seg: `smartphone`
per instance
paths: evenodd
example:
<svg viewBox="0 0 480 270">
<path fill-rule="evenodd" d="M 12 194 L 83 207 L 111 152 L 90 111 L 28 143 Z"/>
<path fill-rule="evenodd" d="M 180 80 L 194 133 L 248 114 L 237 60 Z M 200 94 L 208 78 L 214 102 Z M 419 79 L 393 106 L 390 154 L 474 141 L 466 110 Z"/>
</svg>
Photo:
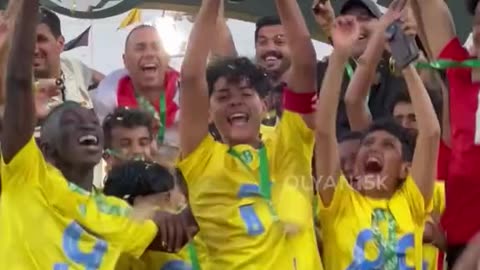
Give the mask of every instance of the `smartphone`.
<svg viewBox="0 0 480 270">
<path fill-rule="evenodd" d="M 390 46 L 392 56 L 395 61 L 395 67 L 400 71 L 414 61 L 418 59 L 419 55 L 419 49 L 417 45 L 414 37 L 408 36 L 404 33 L 401 26 L 401 22 L 397 20 L 393 23 L 387 28 L 386 33 L 387 39 Z"/>
</svg>

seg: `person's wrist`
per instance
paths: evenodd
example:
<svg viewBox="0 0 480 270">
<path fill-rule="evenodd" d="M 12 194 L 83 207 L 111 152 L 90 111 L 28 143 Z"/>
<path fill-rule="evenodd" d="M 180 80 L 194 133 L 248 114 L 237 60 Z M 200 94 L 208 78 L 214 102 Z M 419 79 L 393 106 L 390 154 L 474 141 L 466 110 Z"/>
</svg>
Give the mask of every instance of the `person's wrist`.
<svg viewBox="0 0 480 270">
<path fill-rule="evenodd" d="M 331 55 L 331 58 L 334 59 L 344 62 L 347 62 L 351 54 L 352 53 L 348 50 L 343 48 L 335 48 L 335 46 L 334 45 L 334 49 Z"/>
</svg>

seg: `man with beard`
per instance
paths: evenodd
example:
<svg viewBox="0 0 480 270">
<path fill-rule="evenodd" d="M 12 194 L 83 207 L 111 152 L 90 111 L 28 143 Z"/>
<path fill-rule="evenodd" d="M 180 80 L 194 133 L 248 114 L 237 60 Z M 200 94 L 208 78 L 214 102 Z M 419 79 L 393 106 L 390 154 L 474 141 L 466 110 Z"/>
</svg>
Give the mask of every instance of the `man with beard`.
<svg viewBox="0 0 480 270">
<path fill-rule="evenodd" d="M 39 12 L 39 21 L 36 30 L 36 42 L 33 65 L 34 71 L 34 75 L 36 79 L 59 79 L 63 81 L 63 86 L 59 95 L 52 98 L 48 105 L 51 108 L 67 100 L 78 102 L 83 106 L 90 108 L 94 107 L 87 91 L 94 88 L 104 76 L 98 72 L 93 70 L 78 60 L 59 57 L 64 49 L 65 40 L 61 31 L 61 25 L 59 17 L 54 13 L 42 7 Z"/>
<path fill-rule="evenodd" d="M 291 62 L 290 59 L 290 49 L 286 41 L 285 30 L 278 16 L 267 16 L 261 18 L 256 22 L 255 39 L 255 57 L 256 63 L 265 69 L 274 87 L 265 98 L 268 111 L 266 119 L 262 122 L 266 125 L 275 126 L 282 113 L 282 95 L 284 88 L 288 82 L 288 76 Z"/>
</svg>

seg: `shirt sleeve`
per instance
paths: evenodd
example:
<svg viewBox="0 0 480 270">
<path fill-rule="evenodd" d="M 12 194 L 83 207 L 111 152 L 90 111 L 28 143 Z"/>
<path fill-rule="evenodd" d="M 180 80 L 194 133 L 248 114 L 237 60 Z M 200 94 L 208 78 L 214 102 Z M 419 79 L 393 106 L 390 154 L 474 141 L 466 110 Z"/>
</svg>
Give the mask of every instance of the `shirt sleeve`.
<svg viewBox="0 0 480 270">
<path fill-rule="evenodd" d="M 400 194 L 406 199 L 410 209 L 413 218 L 417 224 L 423 224 L 428 213 L 430 213 L 433 208 L 433 199 L 426 203 L 423 196 L 420 191 L 417 185 L 411 176 L 408 176 L 400 190 Z"/>
<path fill-rule="evenodd" d="M 297 186 L 299 191 L 306 192 L 309 197 L 313 199 L 313 177 L 311 164 L 313 156 L 313 148 L 314 140 L 313 131 L 307 127 L 301 115 L 288 111 L 284 111 L 279 123 L 276 128 L 275 133 L 264 140 L 268 150 L 269 145 L 274 145 L 272 156 L 274 161 L 269 165 L 273 166 L 272 171 L 272 177 L 278 181 L 286 184 L 293 181 L 290 185 Z"/>
<path fill-rule="evenodd" d="M 451 150 L 441 139 L 439 147 L 439 151 L 437 163 L 437 179 L 445 181 L 446 180 L 447 180 L 448 175 L 451 151 Z"/>
<path fill-rule="evenodd" d="M 451 60 L 456 61 L 464 61 L 470 58 L 469 52 L 462 45 L 459 39 L 456 37 L 449 42 L 448 42 L 439 55 L 439 59 Z M 471 68 L 451 68 L 446 71 L 448 81 L 451 83 L 454 81 L 460 81 L 463 83 L 466 81 L 471 81 Z"/>
<path fill-rule="evenodd" d="M 318 180 L 322 186 L 331 186 L 336 185 L 333 198 L 329 206 L 326 207 L 321 199 L 320 195 L 318 195 L 318 211 L 320 219 L 327 218 L 335 215 L 339 215 L 342 209 L 342 206 L 347 202 L 347 198 L 350 193 L 354 191 L 346 179 L 342 174 L 338 179 L 338 183 L 333 182 L 331 178 L 323 179 L 318 179 Z M 331 184 L 327 181 L 332 181 Z"/>
<path fill-rule="evenodd" d="M 456 61 L 460 61 L 467 60 L 470 56 L 466 48 L 463 47 L 458 37 L 455 37 L 447 43 L 440 53 L 439 56 L 440 59 L 447 59 Z"/>
<path fill-rule="evenodd" d="M 106 88 L 102 85 L 93 91 L 89 91 L 90 96 L 93 104 L 94 110 L 101 123 L 105 120 L 106 116 L 114 111 L 117 106 L 115 95 L 115 90 Z"/>
<path fill-rule="evenodd" d="M 23 188 L 27 185 L 32 185 L 37 183 L 41 177 L 45 175 L 47 165 L 40 150 L 37 145 L 34 136 L 18 151 L 10 162 L 6 164 L 2 156 L 1 161 L 1 176 L 2 190 L 4 192 L 11 188 Z"/>
<path fill-rule="evenodd" d="M 220 143 L 216 142 L 211 135 L 207 135 L 200 144 L 194 151 L 184 158 L 179 161 L 178 166 L 184 177 L 188 185 L 189 185 L 198 180 L 198 176 L 202 175 L 209 164 L 213 158 L 213 154 L 217 148 L 222 147 Z M 226 151 L 226 145 L 225 147 L 225 153 Z"/>
<path fill-rule="evenodd" d="M 132 208 L 124 201 L 114 197 L 99 194 L 93 196 L 85 206 L 84 215 L 77 218 L 77 221 L 86 228 L 87 228 L 95 234 L 101 236 L 108 244 L 118 248 L 124 253 L 128 254 L 136 258 L 140 257 L 150 245 L 156 236 L 157 232 L 157 226 L 152 220 L 146 219 L 137 219 L 132 216 Z"/>
<path fill-rule="evenodd" d="M 309 159 L 308 162 L 311 162 L 311 158 L 313 157 L 314 132 L 306 125 L 301 115 L 287 110 L 285 110 L 282 116 L 279 124 L 276 128 L 277 137 L 282 146 L 280 149 L 282 150 L 282 153 L 274 153 L 278 156 L 288 156 L 290 152 L 295 153 L 299 156 L 303 157 L 308 155 Z"/>
<path fill-rule="evenodd" d="M 72 60 L 72 62 L 76 67 L 80 73 L 85 84 L 87 90 L 93 82 L 93 73 L 92 69 L 82 62 L 78 60 Z"/>
</svg>

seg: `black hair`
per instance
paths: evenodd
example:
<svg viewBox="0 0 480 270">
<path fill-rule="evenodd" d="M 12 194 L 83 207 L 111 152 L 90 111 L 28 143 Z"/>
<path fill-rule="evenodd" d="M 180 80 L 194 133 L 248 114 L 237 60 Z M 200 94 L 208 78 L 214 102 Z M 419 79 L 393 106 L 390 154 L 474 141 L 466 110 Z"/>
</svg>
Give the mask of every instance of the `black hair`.
<svg viewBox="0 0 480 270">
<path fill-rule="evenodd" d="M 429 96 L 433 106 L 436 116 L 440 123 L 442 123 L 443 103 L 443 98 L 441 93 L 441 89 L 429 89 L 428 88 L 427 93 Z M 398 91 L 390 107 L 391 108 L 391 112 L 393 115 L 393 111 L 395 107 L 398 103 L 412 103 L 411 99 L 407 90 L 408 89 L 405 89 L 401 91 Z"/>
<path fill-rule="evenodd" d="M 392 103 L 391 106 L 389 106 L 391 109 L 391 113 L 393 114 L 394 109 L 397 104 L 402 103 L 411 103 L 411 99 L 407 90 L 408 89 L 402 89 L 396 93 Z"/>
<path fill-rule="evenodd" d="M 61 27 L 61 23 L 59 18 L 55 13 L 44 7 L 39 8 L 39 24 L 44 24 L 48 26 L 52 34 L 55 38 L 62 36 Z"/>
<path fill-rule="evenodd" d="M 338 140 L 338 143 L 341 143 L 352 140 L 360 140 L 363 138 L 363 134 L 362 132 L 354 131 L 350 131 L 346 133 L 341 135 Z"/>
<path fill-rule="evenodd" d="M 107 177 L 103 191 L 105 195 L 114 196 L 123 199 L 132 204 L 136 196 L 146 196 L 169 191 L 173 189 L 175 185 L 175 175 L 167 168 L 159 164 L 143 161 L 129 161 L 127 162 L 112 168 Z"/>
<path fill-rule="evenodd" d="M 131 109 L 123 107 L 120 107 L 106 117 L 103 123 L 103 130 L 105 139 L 105 143 L 104 148 L 107 149 L 111 147 L 112 137 L 112 130 L 117 127 L 121 127 L 125 128 L 130 129 L 138 127 L 145 127 L 148 129 L 150 137 L 152 137 L 152 119 L 151 115 L 141 110 L 137 109 Z"/>
<path fill-rule="evenodd" d="M 142 24 L 133 28 L 128 34 L 125 40 L 125 50 L 127 47 L 128 41 L 129 41 L 134 32 L 138 31 L 136 30 L 146 29 L 144 28 L 152 29 L 156 31 L 156 28 L 154 26 L 147 24 Z"/>
<path fill-rule="evenodd" d="M 43 121 L 41 125 L 40 141 L 43 143 L 46 143 L 50 145 L 54 144 L 54 140 L 56 140 L 56 135 L 60 126 L 60 119 L 64 112 L 69 109 L 79 107 L 83 107 L 79 103 L 72 101 L 66 101 L 61 104 L 53 108 L 48 114 Z"/>
<path fill-rule="evenodd" d="M 466 3 L 467 10 L 472 16 L 476 14 L 475 13 L 479 0 L 467 0 Z"/>
<path fill-rule="evenodd" d="M 414 147 L 415 143 L 414 138 L 408 130 L 404 128 L 400 125 L 392 118 L 385 118 L 374 121 L 369 128 L 365 131 L 363 135 L 362 140 L 368 135 L 374 132 L 379 131 L 384 131 L 392 135 L 397 138 L 400 142 L 402 147 L 402 159 L 407 162 L 413 160 Z"/>
<path fill-rule="evenodd" d="M 255 65 L 252 61 L 245 57 L 226 57 L 217 59 L 211 62 L 207 68 L 207 79 L 209 95 L 212 95 L 215 82 L 220 78 L 224 77 L 230 83 L 238 83 L 245 79 L 249 82 L 251 87 L 255 89 L 261 98 L 265 97 L 272 88 L 271 84 L 266 72 L 262 67 Z"/>
<path fill-rule="evenodd" d="M 261 28 L 268 26 L 282 25 L 280 18 L 277 16 L 265 16 L 260 18 L 256 21 L 256 28 L 254 34 L 254 39 L 256 43 L 258 39 L 258 34 Z"/>
</svg>

